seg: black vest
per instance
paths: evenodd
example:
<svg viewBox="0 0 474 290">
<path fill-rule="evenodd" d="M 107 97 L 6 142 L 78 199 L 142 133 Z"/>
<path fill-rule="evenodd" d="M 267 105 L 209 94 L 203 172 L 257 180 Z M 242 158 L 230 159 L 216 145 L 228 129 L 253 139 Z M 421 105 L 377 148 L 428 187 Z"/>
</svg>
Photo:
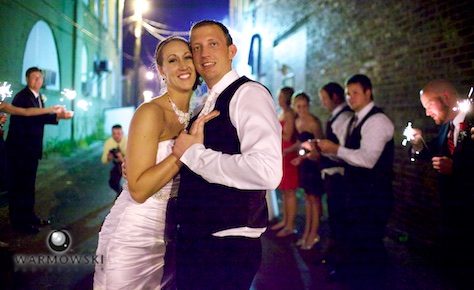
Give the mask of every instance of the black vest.
<svg viewBox="0 0 474 290">
<path fill-rule="evenodd" d="M 325 134 L 327 139 L 335 143 L 335 144 L 339 144 L 339 141 L 337 137 L 334 133 L 332 129 L 332 124 L 342 113 L 347 111 L 351 111 L 350 107 L 347 104 L 345 107 L 334 116 L 328 119 L 326 125 L 326 129 Z M 322 155 L 321 162 L 321 167 L 324 168 L 329 168 L 334 167 L 341 166 L 341 163 L 335 161 L 330 159 L 330 158 L 323 156 Z"/>
<path fill-rule="evenodd" d="M 394 143 L 393 138 L 386 143 L 383 151 L 378 161 L 372 169 L 353 166 L 346 164 L 345 169 L 345 177 L 348 183 L 348 186 L 353 187 L 353 190 L 373 192 L 382 192 L 391 193 L 392 189 L 393 168 L 394 154 Z M 361 128 L 365 121 L 373 115 L 379 113 L 384 113 L 381 109 L 374 106 L 370 111 L 353 130 L 353 132 L 346 138 L 345 147 L 351 149 L 359 149 L 361 141 Z"/>
<path fill-rule="evenodd" d="M 203 237 L 222 230 L 239 227 L 246 227 L 261 228 L 267 225 L 268 213 L 264 190 L 242 190 L 208 182 L 185 166 L 180 170 L 181 176 L 180 187 L 178 192 L 176 217 L 180 234 L 187 237 Z M 217 99 L 215 109 L 220 111 L 220 115 L 206 123 L 204 130 L 204 147 L 227 154 L 240 154 L 240 143 L 236 129 L 231 122 L 229 114 L 229 104 L 235 92 L 241 85 L 251 80 L 245 77 L 241 77 L 224 90 Z M 197 116 L 191 119 L 190 126 L 195 120 Z"/>
</svg>

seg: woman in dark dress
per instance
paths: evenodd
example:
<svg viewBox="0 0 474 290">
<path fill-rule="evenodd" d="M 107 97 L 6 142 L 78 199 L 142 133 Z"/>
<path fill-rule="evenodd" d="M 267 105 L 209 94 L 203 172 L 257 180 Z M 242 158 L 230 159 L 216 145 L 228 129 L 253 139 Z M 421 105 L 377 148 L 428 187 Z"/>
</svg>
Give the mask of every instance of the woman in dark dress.
<svg viewBox="0 0 474 290">
<path fill-rule="evenodd" d="M 321 196 L 323 192 L 323 188 L 319 164 L 319 156 L 315 156 L 316 152 L 309 154 L 301 153 L 298 157 L 292 160 L 292 164 L 297 165 L 299 174 L 299 187 L 305 190 L 305 211 L 306 215 L 305 222 L 305 229 L 302 238 L 297 241 L 297 245 L 302 249 L 307 250 L 311 249 L 320 239 L 318 232 L 320 223 L 320 218 L 322 213 Z M 296 131 L 297 129 L 298 149 L 303 142 L 311 139 L 320 139 L 323 137 L 320 120 L 309 111 L 310 97 L 303 92 L 295 95 L 293 99 L 293 106 L 297 114 L 295 121 Z"/>
</svg>

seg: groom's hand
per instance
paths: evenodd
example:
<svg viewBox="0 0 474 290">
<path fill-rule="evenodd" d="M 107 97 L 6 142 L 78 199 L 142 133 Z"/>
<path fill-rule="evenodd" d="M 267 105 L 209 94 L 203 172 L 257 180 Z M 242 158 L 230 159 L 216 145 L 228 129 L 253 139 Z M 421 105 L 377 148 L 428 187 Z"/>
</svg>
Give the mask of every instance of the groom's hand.
<svg viewBox="0 0 474 290">
<path fill-rule="evenodd" d="M 198 117 L 191 127 L 189 133 L 184 130 L 181 132 L 175 141 L 175 144 L 173 148 L 173 153 L 179 160 L 186 150 L 194 144 L 203 144 L 204 140 L 204 126 L 206 122 L 218 116 L 221 113 L 218 111 L 212 111 L 211 113 Z"/>
</svg>

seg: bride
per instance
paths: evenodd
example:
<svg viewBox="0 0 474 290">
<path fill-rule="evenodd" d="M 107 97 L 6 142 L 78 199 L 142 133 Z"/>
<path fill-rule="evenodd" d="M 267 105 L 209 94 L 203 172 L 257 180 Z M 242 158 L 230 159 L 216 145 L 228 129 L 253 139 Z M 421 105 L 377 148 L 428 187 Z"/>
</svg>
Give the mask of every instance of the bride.
<svg viewBox="0 0 474 290">
<path fill-rule="evenodd" d="M 184 38 L 173 36 L 159 42 L 155 52 L 157 68 L 167 86 L 167 92 L 161 96 L 139 106 L 131 120 L 127 153 L 127 182 L 103 224 L 100 233 L 96 254 L 103 257 L 103 264 L 96 264 L 94 278 L 94 289 L 164 289 L 175 288 L 174 275 L 172 263 L 165 263 L 166 244 L 165 239 L 165 221 L 168 199 L 176 195 L 179 183 L 178 172 L 182 164 L 172 153 L 173 139 L 187 126 L 189 119 L 189 101 L 198 83 L 189 45 Z M 215 112 L 199 120 L 201 124 L 219 114 Z M 190 130 L 197 130 L 195 126 Z M 170 255 L 169 250 L 166 255 Z"/>
</svg>

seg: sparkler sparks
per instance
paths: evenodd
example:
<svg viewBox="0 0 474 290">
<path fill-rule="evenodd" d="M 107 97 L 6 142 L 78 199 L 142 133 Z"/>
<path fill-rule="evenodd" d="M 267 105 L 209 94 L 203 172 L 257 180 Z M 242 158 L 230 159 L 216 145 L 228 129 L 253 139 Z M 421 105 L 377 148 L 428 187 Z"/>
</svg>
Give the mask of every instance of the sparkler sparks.
<svg viewBox="0 0 474 290">
<path fill-rule="evenodd" d="M 92 104 L 91 102 L 88 102 L 84 100 L 79 100 L 77 103 L 77 107 L 82 109 L 84 111 L 88 111 L 88 108 L 93 105 Z"/>
<path fill-rule="evenodd" d="M 469 92 L 468 95 L 467 99 L 462 100 L 457 102 L 458 106 L 453 108 L 454 111 L 458 111 L 467 113 L 468 112 L 471 110 L 471 104 L 473 103 L 472 94 L 474 90 L 474 87 L 471 87 Z"/>
<path fill-rule="evenodd" d="M 7 97 L 11 97 L 13 91 L 10 90 L 11 84 L 9 84 L 6 82 L 4 82 L 2 86 L 0 88 L 0 101 L 5 101 L 3 100 Z"/>
<path fill-rule="evenodd" d="M 405 138 L 402 142 L 402 146 L 406 146 L 410 141 L 415 140 L 415 131 L 412 126 L 412 122 L 408 122 L 408 123 L 403 132 L 403 136 L 405 136 Z M 412 148 L 412 150 L 410 159 L 413 163 L 415 160 L 416 155 L 420 154 L 420 152 L 418 151 L 414 151 Z M 421 135 L 420 137 L 422 142 L 425 148 L 429 151 L 428 147 L 423 137 Z"/>
<path fill-rule="evenodd" d="M 402 142 L 402 145 L 405 146 L 406 146 L 409 141 L 414 140 L 414 132 L 411 121 L 410 123 L 409 121 L 403 132 L 403 136 L 405 136 L 405 138 Z"/>
<path fill-rule="evenodd" d="M 76 91 L 74 90 L 65 89 L 60 93 L 66 96 L 69 100 L 72 100 L 76 98 Z"/>
</svg>

